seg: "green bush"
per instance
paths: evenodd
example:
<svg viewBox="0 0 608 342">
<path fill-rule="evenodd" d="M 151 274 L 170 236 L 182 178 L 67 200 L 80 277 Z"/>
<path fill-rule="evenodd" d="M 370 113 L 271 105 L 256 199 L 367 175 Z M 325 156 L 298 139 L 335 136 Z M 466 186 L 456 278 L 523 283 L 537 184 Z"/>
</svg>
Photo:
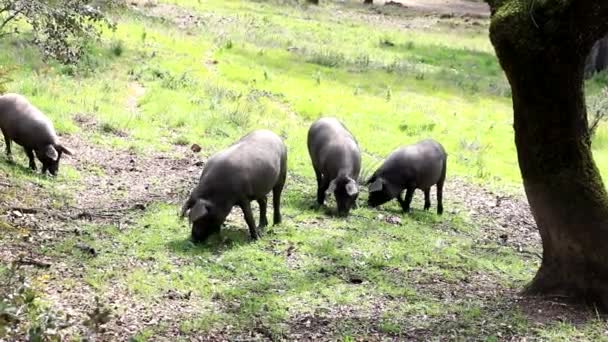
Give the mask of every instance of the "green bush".
<svg viewBox="0 0 608 342">
<path fill-rule="evenodd" d="M 10 77 L 11 69 L 8 68 L 3 66 L 0 66 L 0 95 L 4 94 L 4 93 L 8 92 L 8 85 L 12 80 Z"/>
<path fill-rule="evenodd" d="M 99 38 L 102 26 L 106 26 L 113 29 L 114 25 L 107 17 L 105 11 L 122 4 L 123 0 L 60 0 L 56 1 L 34 0 L 0 0 L 0 38 L 12 34 L 18 33 L 19 26 L 14 24 L 21 19 L 31 27 L 33 35 L 33 43 L 40 48 L 44 55 L 58 60 L 63 63 L 69 64 L 77 62 L 84 53 L 88 41 Z"/>
</svg>

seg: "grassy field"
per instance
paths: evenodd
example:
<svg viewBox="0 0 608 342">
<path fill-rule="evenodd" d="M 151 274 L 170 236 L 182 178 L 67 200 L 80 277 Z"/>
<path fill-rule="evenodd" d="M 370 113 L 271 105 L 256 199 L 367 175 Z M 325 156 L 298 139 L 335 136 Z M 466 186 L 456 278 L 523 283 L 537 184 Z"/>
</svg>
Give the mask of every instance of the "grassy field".
<svg viewBox="0 0 608 342">
<path fill-rule="evenodd" d="M 0 65 L 13 69 L 8 89 L 25 95 L 51 118 L 64 139 L 78 153 L 65 161 L 56 180 L 28 172 L 24 155 L 15 148 L 16 165 L 0 160 L 0 282 L 6 283 L 6 302 L 0 302 L 0 340 L 30 334 L 53 336 L 54 325 L 66 324 L 57 334 L 68 340 L 93 335 L 102 340 L 215 339 L 326 339 L 330 340 L 427 339 L 501 340 L 522 337 L 545 340 L 604 340 L 608 325 L 592 308 L 575 308 L 559 303 L 520 298 L 517 293 L 533 276 L 539 262 L 540 242 L 521 196 L 520 179 L 513 141 L 510 90 L 487 38 L 487 19 L 451 18 L 419 14 L 403 8 L 363 7 L 356 2 L 309 7 L 272 1 L 168 0 L 151 3 L 142 1 L 115 15 L 119 27 L 91 45 L 87 57 L 76 67 L 47 62 L 18 36 L 0 40 Z M 441 217 L 421 210 L 421 194 L 416 194 L 414 214 L 403 216 L 395 202 L 373 211 L 362 206 L 346 219 L 334 218 L 323 210 L 313 211 L 315 186 L 305 141 L 309 123 L 325 114 L 341 118 L 358 139 L 364 152 L 364 169 L 373 170 L 392 149 L 430 136 L 441 142 L 449 153 L 446 214 Z M 178 208 L 197 179 L 206 158 L 254 128 L 269 128 L 282 135 L 289 149 L 289 177 L 283 205 L 286 222 L 268 230 L 262 240 L 251 244 L 240 212 L 234 209 L 221 236 L 201 246 L 190 243 L 188 225 L 176 218 Z M 594 152 L 601 172 L 608 170 L 608 127 L 600 126 L 594 141 Z M 595 96 L 606 83 L 607 75 L 598 75 L 587 83 L 588 96 Z M 44 265 L 10 266 L 13 260 L 42 260 Z M 21 307 L 19 323 L 4 318 L 14 307 Z M 202 146 L 200 154 L 189 151 L 192 143 Z"/>
</svg>

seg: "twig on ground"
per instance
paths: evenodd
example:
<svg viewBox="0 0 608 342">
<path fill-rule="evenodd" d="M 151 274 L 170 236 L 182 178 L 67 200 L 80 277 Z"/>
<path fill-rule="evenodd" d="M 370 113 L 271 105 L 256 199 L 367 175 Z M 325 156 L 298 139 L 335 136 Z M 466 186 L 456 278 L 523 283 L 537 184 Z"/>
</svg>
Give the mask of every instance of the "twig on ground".
<svg viewBox="0 0 608 342">
<path fill-rule="evenodd" d="M 42 268 L 50 268 L 52 264 L 45 262 L 29 258 L 25 258 L 27 259 L 20 259 L 16 260 L 16 263 L 22 265 L 30 265 Z"/>
<path fill-rule="evenodd" d="M 24 214 L 35 214 L 40 212 L 44 212 L 44 210 L 39 208 L 33 208 L 17 207 L 13 207 L 9 209 L 12 211 L 18 211 Z"/>
</svg>

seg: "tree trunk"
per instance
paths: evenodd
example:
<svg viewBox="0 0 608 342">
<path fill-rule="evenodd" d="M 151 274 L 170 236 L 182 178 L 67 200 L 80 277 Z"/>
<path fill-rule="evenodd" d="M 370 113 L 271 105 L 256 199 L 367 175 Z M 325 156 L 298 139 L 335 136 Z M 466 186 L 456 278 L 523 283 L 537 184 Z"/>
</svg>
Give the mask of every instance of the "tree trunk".
<svg viewBox="0 0 608 342">
<path fill-rule="evenodd" d="M 373 4 L 373 0 L 364 0 L 364 4 Z"/>
<path fill-rule="evenodd" d="M 312 4 L 317 5 L 319 4 L 319 0 L 307 0 L 307 2 Z"/>
<path fill-rule="evenodd" d="M 590 300 L 608 309 L 608 250 L 605 246 L 608 239 L 608 196 L 597 168 L 592 158 L 583 89 L 583 80 L 586 57 L 594 41 L 608 30 L 608 26 L 600 21 L 608 22 L 608 11 L 600 1 L 580 0 L 561 2 L 544 2 L 547 7 L 530 10 L 529 2 L 522 0 L 489 0 L 492 10 L 491 39 L 512 89 L 515 139 L 520 169 L 527 197 L 542 238 L 543 254 L 541 268 L 525 291 L 530 294 L 548 294 Z M 577 25 L 587 20 L 587 25 Z"/>
</svg>

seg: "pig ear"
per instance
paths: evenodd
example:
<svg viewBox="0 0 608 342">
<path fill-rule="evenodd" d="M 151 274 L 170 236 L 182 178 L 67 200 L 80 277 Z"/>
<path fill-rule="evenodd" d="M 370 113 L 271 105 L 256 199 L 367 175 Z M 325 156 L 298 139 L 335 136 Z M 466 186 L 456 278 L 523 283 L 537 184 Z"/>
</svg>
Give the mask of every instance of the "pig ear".
<svg viewBox="0 0 608 342">
<path fill-rule="evenodd" d="M 47 157 L 54 161 L 56 161 L 57 160 L 59 156 L 57 151 L 54 146 L 49 144 L 44 147 L 43 148 L 43 154 Z"/>
<path fill-rule="evenodd" d="M 208 210 L 204 202 L 205 201 L 198 200 L 190 210 L 189 215 L 189 221 L 191 222 L 195 222 L 200 219 L 208 213 Z"/>
<path fill-rule="evenodd" d="M 186 215 L 186 214 L 194 204 L 194 202 L 192 199 L 188 199 L 184 204 L 182 207 L 180 217 L 183 219 Z"/>
<path fill-rule="evenodd" d="M 61 152 L 71 156 L 73 153 L 70 149 L 62 145 L 57 145 L 55 146 L 58 151 L 62 151 Z"/>
<path fill-rule="evenodd" d="M 381 191 L 384 183 L 382 179 L 380 178 L 376 178 L 369 186 L 369 192 L 372 192 Z"/>
<path fill-rule="evenodd" d="M 336 179 L 335 179 L 331 181 L 326 191 L 326 193 L 333 193 L 335 191 L 336 187 Z"/>
<path fill-rule="evenodd" d="M 351 179 L 345 186 L 346 192 L 349 196 L 353 196 L 357 194 L 359 192 L 358 189 L 357 185 L 355 181 Z"/>
</svg>

